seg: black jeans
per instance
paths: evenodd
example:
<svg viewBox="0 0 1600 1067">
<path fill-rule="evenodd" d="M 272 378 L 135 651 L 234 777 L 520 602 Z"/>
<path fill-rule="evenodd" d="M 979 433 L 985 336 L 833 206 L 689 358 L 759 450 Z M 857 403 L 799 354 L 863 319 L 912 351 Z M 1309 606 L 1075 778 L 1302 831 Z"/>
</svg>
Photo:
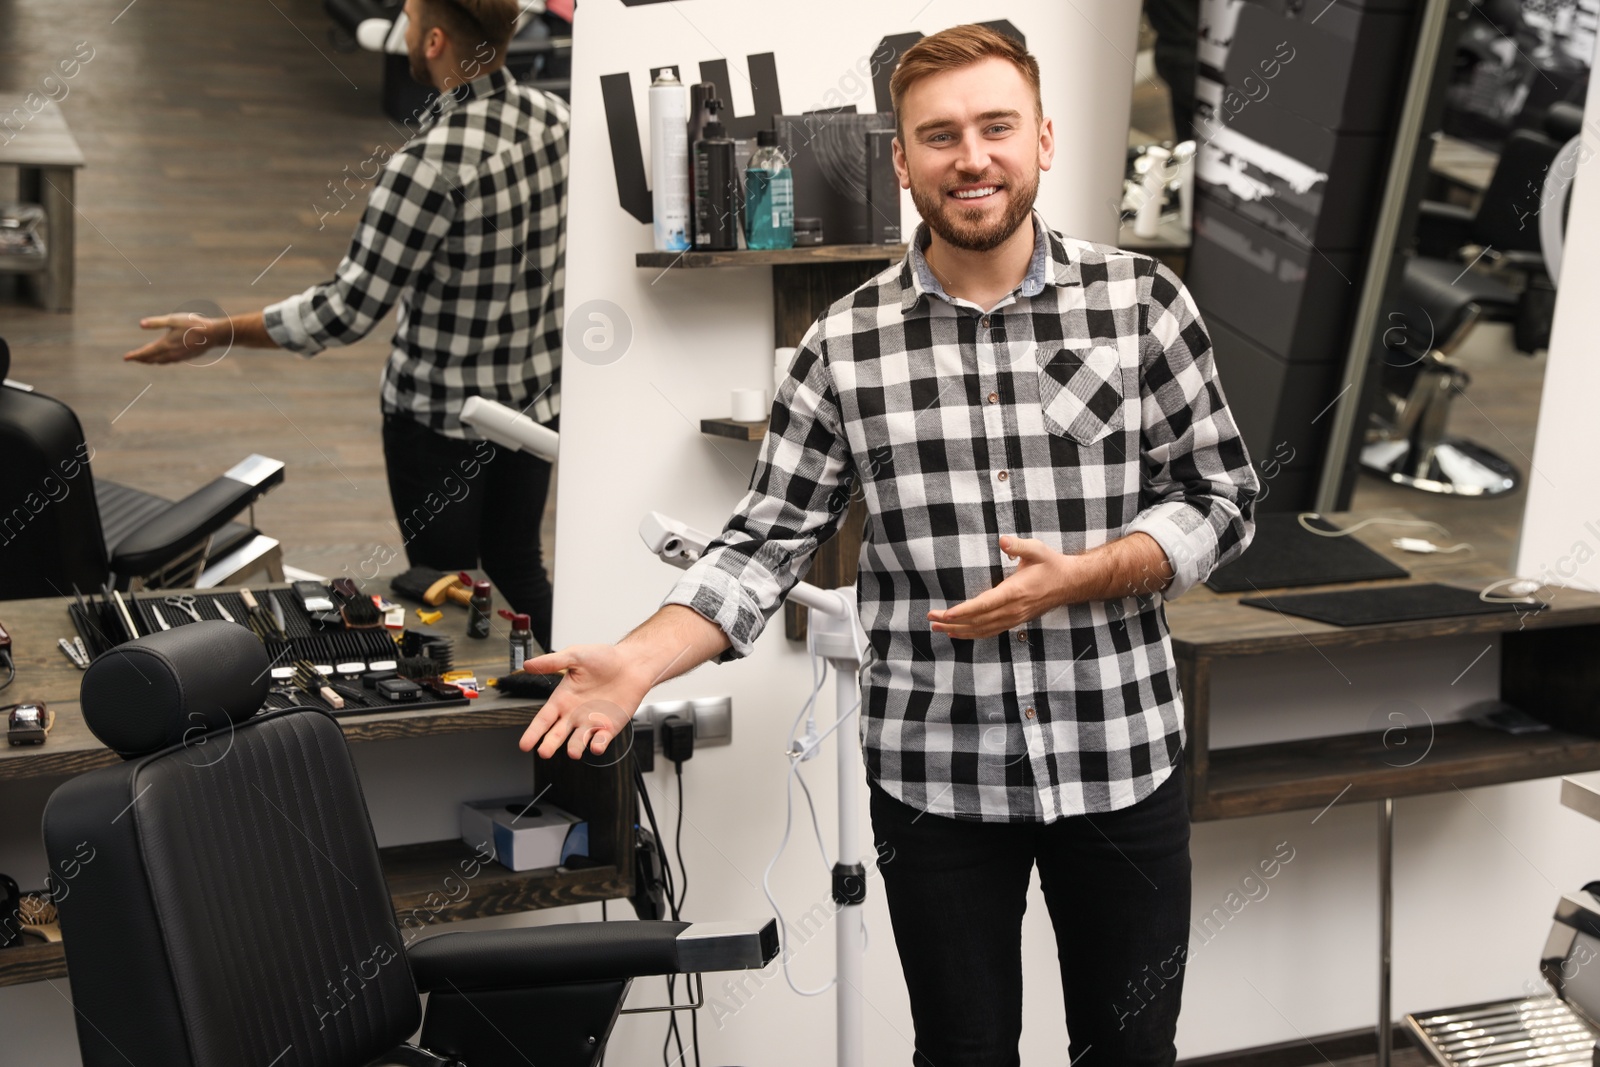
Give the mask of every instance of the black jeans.
<svg viewBox="0 0 1600 1067">
<path fill-rule="evenodd" d="M 410 565 L 453 571 L 481 566 L 490 581 L 515 611 L 530 615 L 533 636 L 543 650 L 549 650 L 553 591 L 543 563 L 540 531 L 551 474 L 550 464 L 528 453 L 501 448 L 484 441 L 466 441 L 446 437 L 407 417 L 384 415 L 383 444 L 391 498 Z M 557 429 L 559 417 L 545 425 Z"/>
<path fill-rule="evenodd" d="M 1116 812 L 1063 818 L 1049 825 L 984 823 L 921 813 L 871 785 L 871 814 L 883 883 L 910 998 L 916 1040 L 913 1067 L 1000 1067 L 1018 1064 L 1022 1017 L 1021 929 L 1032 867 L 1037 863 L 1057 942 L 1070 1046 L 1059 1062 L 1078 1066 L 1171 1065 L 1189 935 L 1191 876 L 1188 815 L 1181 766 L 1148 799 Z"/>
</svg>

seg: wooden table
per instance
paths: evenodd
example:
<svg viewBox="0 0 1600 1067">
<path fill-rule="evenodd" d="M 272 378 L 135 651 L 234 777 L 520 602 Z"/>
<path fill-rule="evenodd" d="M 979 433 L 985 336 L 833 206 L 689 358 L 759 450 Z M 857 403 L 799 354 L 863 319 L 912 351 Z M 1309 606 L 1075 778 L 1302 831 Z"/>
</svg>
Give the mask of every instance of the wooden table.
<svg viewBox="0 0 1600 1067">
<path fill-rule="evenodd" d="M 1166 607 L 1185 705 L 1191 812 L 1196 821 L 1325 807 L 1339 797 L 1341 803 L 1387 799 L 1600 769 L 1600 740 L 1559 730 L 1514 736 L 1467 722 L 1442 723 L 1432 728 L 1432 747 L 1426 758 L 1410 766 L 1397 766 L 1381 731 L 1215 749 L 1210 746 L 1212 669 L 1225 661 L 1317 650 L 1327 653 L 1474 634 L 1502 637 L 1502 695 L 1525 707 L 1532 696 L 1558 700 L 1569 672 L 1594 672 L 1594 657 L 1574 657 L 1559 651 L 1576 639 L 1600 642 L 1600 596 L 1572 589 L 1559 590 L 1546 610 L 1534 614 L 1502 613 L 1341 628 L 1238 603 L 1250 593 L 1217 594 L 1200 585 Z M 1440 582 L 1478 589 L 1507 574 L 1485 563 L 1459 562 L 1446 555 L 1412 555 L 1390 547 L 1388 539 L 1416 531 L 1371 525 L 1352 536 L 1411 571 L 1413 582 Z M 1395 584 L 1387 581 L 1294 589 L 1294 593 Z M 1410 517 L 1405 511 L 1361 512 L 1361 516 Z M 1330 516 L 1339 526 L 1349 525 L 1357 515 Z M 1286 700 L 1283 715 L 1294 715 L 1293 703 Z"/>
<path fill-rule="evenodd" d="M 439 894 L 440 878 L 473 853 L 458 839 L 382 848 L 380 854 L 396 911 L 402 925 L 449 921 L 631 896 L 634 888 L 633 829 L 637 805 L 629 761 L 598 761 L 558 758 L 537 763 L 539 790 L 551 803 L 585 817 L 590 825 L 590 857 L 601 865 L 513 872 L 493 864 L 483 865 L 470 893 L 453 903 Z M 6 701 L 47 700 L 57 721 L 45 745 L 13 748 L 0 744 L 0 810 L 5 810 L 5 786 L 20 779 L 75 775 L 119 760 L 92 736 L 82 718 L 77 698 L 82 674 L 55 646 L 56 638 L 73 634 L 64 599 L 0 601 L 0 617 L 13 637 L 18 679 L 5 693 Z M 467 706 L 374 712 L 338 718 L 346 739 L 351 744 L 524 727 L 543 701 L 507 698 L 491 690 Z M 466 638 L 466 609 L 447 604 L 442 620 L 430 627 L 419 624 L 412 604 L 406 603 L 410 628 L 454 639 L 454 664 L 474 669 L 480 682 L 507 671 L 506 625 L 498 617 L 488 640 Z M 67 972 L 59 944 L 23 946 L 0 951 L 0 986 L 60 977 Z M 17 818 L 38 819 L 40 812 L 7 812 Z M 251 584 L 251 590 L 284 589 L 285 585 Z M 388 589 L 374 583 L 371 590 L 388 594 Z M 619 738 L 624 753 L 631 738 Z"/>
<path fill-rule="evenodd" d="M 19 167 L 19 199 L 41 205 L 47 224 L 47 257 L 44 269 L 33 271 L 35 295 L 43 307 L 52 311 L 72 311 L 75 270 L 75 175 L 86 163 L 57 103 L 45 100 L 37 111 L 30 104 L 41 104 L 37 94 L 0 93 L 0 164 Z"/>
</svg>

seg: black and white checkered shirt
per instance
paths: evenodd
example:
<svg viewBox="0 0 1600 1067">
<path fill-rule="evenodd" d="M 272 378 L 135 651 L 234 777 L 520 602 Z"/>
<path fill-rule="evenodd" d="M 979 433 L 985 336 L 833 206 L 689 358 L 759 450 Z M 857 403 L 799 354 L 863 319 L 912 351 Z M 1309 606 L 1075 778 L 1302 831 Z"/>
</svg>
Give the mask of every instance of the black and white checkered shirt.
<svg viewBox="0 0 1600 1067">
<path fill-rule="evenodd" d="M 1163 605 L 1243 550 L 1251 535 L 1257 480 L 1216 376 L 1209 339 L 1192 300 L 1175 275 L 1149 257 L 1054 235 L 1035 215 L 1035 253 L 1025 281 L 990 311 L 944 294 L 923 260 L 925 225 L 904 260 L 834 304 L 806 335 L 773 407 L 770 427 L 748 491 L 718 539 L 666 599 L 695 609 L 723 629 L 733 645 L 723 658 L 744 656 L 823 538 L 835 532 L 853 491 L 864 494 L 867 516 L 857 587 L 858 605 L 874 656 L 863 673 L 863 738 L 868 772 L 892 797 L 935 814 L 999 822 L 1044 821 L 1132 806 L 1167 780 L 1181 754 L 1183 713 Z M 1067 553 L 1079 553 L 1141 530 L 1159 542 L 1176 572 L 1166 593 L 1064 606 L 1001 637 L 968 641 L 933 632 L 925 616 L 991 589 L 1018 566 L 998 548 L 1001 534 L 1035 538 Z"/>
<path fill-rule="evenodd" d="M 481 395 L 523 411 L 542 423 L 558 415 L 569 117 L 568 105 L 550 94 L 518 84 L 503 68 L 443 96 L 435 119 L 386 161 L 335 278 L 265 309 L 266 329 L 281 347 L 310 357 L 331 344 L 350 344 L 364 337 L 397 302 L 400 310 L 381 390 L 383 412 L 412 418 L 449 437 L 476 439 L 479 435 L 458 418 L 466 397 Z"/>
</svg>

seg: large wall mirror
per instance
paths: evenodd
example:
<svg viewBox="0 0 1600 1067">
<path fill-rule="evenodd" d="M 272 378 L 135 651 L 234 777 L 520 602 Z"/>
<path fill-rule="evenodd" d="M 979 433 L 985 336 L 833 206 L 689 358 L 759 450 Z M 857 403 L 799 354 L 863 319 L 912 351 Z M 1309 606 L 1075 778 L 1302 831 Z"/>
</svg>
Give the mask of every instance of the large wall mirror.
<svg viewBox="0 0 1600 1067">
<path fill-rule="evenodd" d="M 1531 477 L 1533 445 L 1559 267 L 1551 264 L 1582 150 L 1577 139 L 1600 18 L 1598 0 L 1147 0 L 1131 119 L 1120 243 L 1160 256 L 1183 274 L 1210 327 L 1221 377 L 1263 482 L 1262 512 L 1401 509 L 1438 525 L 1479 559 L 1510 569 Z M 1155 168 L 1165 168 L 1164 208 L 1135 225 Z"/>
</svg>

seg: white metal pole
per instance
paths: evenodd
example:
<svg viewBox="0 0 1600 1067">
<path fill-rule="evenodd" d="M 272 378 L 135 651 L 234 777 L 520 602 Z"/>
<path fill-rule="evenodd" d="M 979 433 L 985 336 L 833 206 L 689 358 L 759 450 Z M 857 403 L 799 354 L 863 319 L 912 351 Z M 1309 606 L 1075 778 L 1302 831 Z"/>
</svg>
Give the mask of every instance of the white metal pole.
<svg viewBox="0 0 1600 1067">
<path fill-rule="evenodd" d="M 863 1067 L 864 1020 L 863 1015 L 864 939 L 862 931 L 862 903 L 843 904 L 836 919 L 837 1037 L 839 1067 Z M 838 724 L 835 740 L 838 780 L 838 863 L 841 868 L 853 867 L 861 871 L 861 849 L 859 829 L 859 808 L 861 761 L 858 720 Z M 858 668 L 835 662 L 837 714 L 842 721 L 859 699 Z"/>
</svg>

